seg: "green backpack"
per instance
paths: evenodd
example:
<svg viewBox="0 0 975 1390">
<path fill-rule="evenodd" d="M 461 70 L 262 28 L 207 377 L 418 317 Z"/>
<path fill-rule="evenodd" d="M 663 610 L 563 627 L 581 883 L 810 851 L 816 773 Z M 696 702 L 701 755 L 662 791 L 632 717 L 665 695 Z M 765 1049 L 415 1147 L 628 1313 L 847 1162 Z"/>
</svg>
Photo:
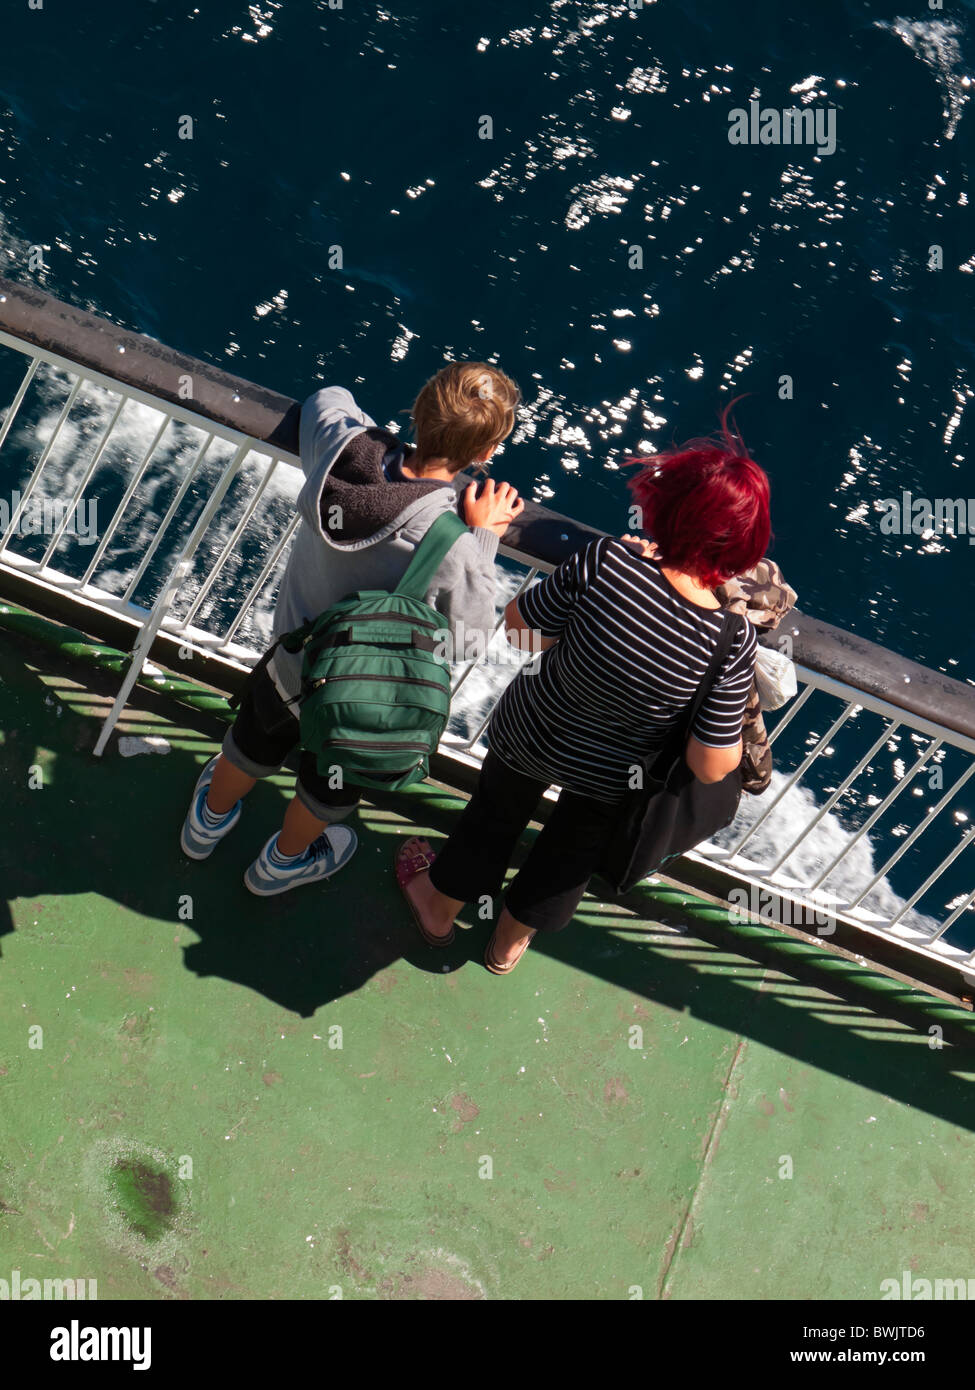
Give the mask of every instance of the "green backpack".
<svg viewBox="0 0 975 1390">
<path fill-rule="evenodd" d="M 434 575 L 453 543 L 469 529 L 456 512 L 443 512 L 420 542 L 402 579 L 394 591 L 360 591 L 334 605 L 313 620 L 279 639 L 287 652 L 304 651 L 300 705 L 301 746 L 316 755 L 318 771 L 323 777 L 339 766 L 347 783 L 369 787 L 397 790 L 425 777 L 450 713 L 450 667 L 443 654 L 445 619 L 424 600 Z"/>
</svg>

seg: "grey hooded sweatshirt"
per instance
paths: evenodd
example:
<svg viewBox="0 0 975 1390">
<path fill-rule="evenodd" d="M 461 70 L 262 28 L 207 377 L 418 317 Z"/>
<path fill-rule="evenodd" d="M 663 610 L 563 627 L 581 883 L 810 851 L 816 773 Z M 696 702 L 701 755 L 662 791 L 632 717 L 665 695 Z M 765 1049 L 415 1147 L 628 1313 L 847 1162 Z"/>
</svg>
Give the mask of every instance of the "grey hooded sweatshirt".
<svg viewBox="0 0 975 1390">
<path fill-rule="evenodd" d="M 280 588 L 272 627 L 275 639 L 360 589 L 393 589 L 405 573 L 416 546 L 442 512 L 458 507 L 458 493 L 452 481 L 407 479 L 401 470 L 413 457 L 413 449 L 378 428 L 346 388 L 331 386 L 311 394 L 302 407 L 299 438 L 301 463 L 306 479 L 297 502 L 302 517 Z M 437 570 L 426 600 L 445 617 L 445 627 L 458 639 L 458 629 L 490 633 L 495 623 L 495 559 L 500 538 L 488 529 L 474 528 L 457 540 Z M 300 694 L 301 654 L 291 655 L 278 647 L 268 670 L 286 701 Z M 352 460 L 353 453 L 366 452 L 376 460 L 371 476 Z M 346 450 L 352 440 L 368 432 L 377 449 Z"/>
</svg>

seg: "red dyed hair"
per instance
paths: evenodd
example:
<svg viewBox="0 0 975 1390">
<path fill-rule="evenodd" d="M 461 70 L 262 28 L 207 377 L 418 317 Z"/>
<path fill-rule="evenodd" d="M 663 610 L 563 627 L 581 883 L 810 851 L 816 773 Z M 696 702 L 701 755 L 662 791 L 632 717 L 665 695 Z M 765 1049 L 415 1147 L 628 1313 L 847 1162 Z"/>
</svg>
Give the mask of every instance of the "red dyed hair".
<svg viewBox="0 0 975 1390">
<path fill-rule="evenodd" d="M 642 529 L 654 538 L 664 565 L 693 576 L 710 589 L 753 567 L 764 555 L 771 537 L 768 476 L 750 457 L 735 427 L 727 423 L 733 401 L 721 415 L 721 432 L 717 438 L 692 440 L 682 447 L 644 459 L 636 458 L 625 461 L 641 471 L 627 483 L 642 514 Z"/>
</svg>

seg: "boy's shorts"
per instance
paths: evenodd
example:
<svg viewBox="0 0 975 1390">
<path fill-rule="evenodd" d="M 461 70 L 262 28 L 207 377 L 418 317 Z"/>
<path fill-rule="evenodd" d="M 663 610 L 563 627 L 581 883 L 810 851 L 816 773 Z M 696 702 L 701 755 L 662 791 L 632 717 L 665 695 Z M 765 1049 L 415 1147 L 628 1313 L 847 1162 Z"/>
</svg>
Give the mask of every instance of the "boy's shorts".
<svg viewBox="0 0 975 1390">
<path fill-rule="evenodd" d="M 268 672 L 266 662 L 262 662 L 245 688 L 235 723 L 226 734 L 221 750 L 228 761 L 246 775 L 259 779 L 273 775 L 300 744 L 300 724 L 280 694 Z M 297 797 L 314 817 L 330 823 L 345 819 L 357 808 L 362 794 L 361 789 L 349 785 L 339 788 L 329 787 L 329 779 L 318 774 L 315 755 L 303 749 L 300 754 L 296 791 Z"/>
</svg>

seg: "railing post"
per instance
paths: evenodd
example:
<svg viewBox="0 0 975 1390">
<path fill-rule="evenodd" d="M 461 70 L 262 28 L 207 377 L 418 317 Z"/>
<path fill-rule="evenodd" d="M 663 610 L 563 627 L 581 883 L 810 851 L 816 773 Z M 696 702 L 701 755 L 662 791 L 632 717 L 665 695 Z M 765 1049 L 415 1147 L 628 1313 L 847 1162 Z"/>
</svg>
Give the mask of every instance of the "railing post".
<svg viewBox="0 0 975 1390">
<path fill-rule="evenodd" d="M 142 628 L 133 648 L 131 662 L 113 706 L 106 719 L 94 750 L 95 757 L 101 756 L 124 708 L 132 689 L 140 675 L 156 635 L 171 606 L 176 594 L 190 572 L 191 564 L 187 558 L 177 564 L 153 611 Z"/>
</svg>

